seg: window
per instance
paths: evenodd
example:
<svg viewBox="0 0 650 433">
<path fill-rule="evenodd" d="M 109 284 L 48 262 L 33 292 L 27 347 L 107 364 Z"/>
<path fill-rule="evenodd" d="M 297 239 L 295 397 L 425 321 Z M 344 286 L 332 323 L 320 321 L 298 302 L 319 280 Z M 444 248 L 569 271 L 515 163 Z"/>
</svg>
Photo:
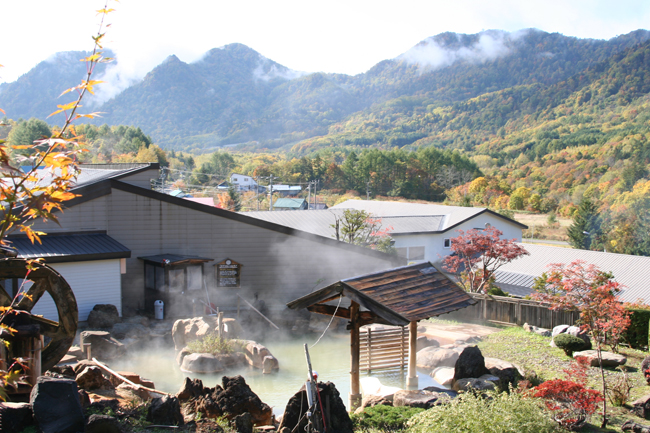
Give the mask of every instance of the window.
<svg viewBox="0 0 650 433">
<path fill-rule="evenodd" d="M 238 182 L 238 178 L 233 178 L 233 182 Z"/>
<path fill-rule="evenodd" d="M 404 258 L 408 258 L 408 252 L 407 248 L 396 248 L 396 252 L 398 256 Z"/>
<path fill-rule="evenodd" d="M 423 247 L 410 247 L 409 250 L 409 260 L 424 260 L 425 256 L 425 247 L 421 246 Z"/>
<path fill-rule="evenodd" d="M 444 248 L 450 248 L 451 244 L 451 242 L 449 238 L 445 239 L 444 240 Z"/>
</svg>

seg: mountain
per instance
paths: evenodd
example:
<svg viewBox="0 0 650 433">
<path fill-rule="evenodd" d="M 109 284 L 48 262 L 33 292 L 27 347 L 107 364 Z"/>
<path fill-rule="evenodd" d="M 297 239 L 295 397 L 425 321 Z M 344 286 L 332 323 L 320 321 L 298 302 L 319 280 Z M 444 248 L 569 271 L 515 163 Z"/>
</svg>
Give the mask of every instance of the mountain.
<svg viewBox="0 0 650 433">
<path fill-rule="evenodd" d="M 211 50 L 200 60 L 189 64 L 171 56 L 134 84 L 95 110 L 105 113 L 98 123 L 138 125 L 160 145 L 168 148 L 204 150 L 217 146 L 249 142 L 248 148 L 286 148 L 302 154 L 329 146 L 349 145 L 386 147 L 433 143 L 469 149 L 481 144 L 470 135 L 460 146 L 455 138 L 433 134 L 441 124 L 439 110 L 445 112 L 445 125 L 461 120 L 447 118 L 461 109 L 463 122 L 481 122 L 481 113 L 470 115 L 465 110 L 480 110 L 480 105 L 508 96 L 513 102 L 499 105 L 490 116 L 488 129 L 494 134 L 509 119 L 558 105 L 572 93 L 596 80 L 594 67 L 603 67 L 611 58 L 649 40 L 650 32 L 641 30 L 606 41 L 576 38 L 529 29 L 513 33 L 491 30 L 472 35 L 445 33 L 426 39 L 397 58 L 383 61 L 365 73 L 354 76 L 319 73 L 304 75 L 291 70 L 240 44 L 233 44 Z M 51 93 L 69 87 L 67 75 L 79 77 L 79 66 L 61 62 L 57 67 L 45 61 L 15 82 L 0 86 L 0 107 L 7 109 L 9 117 L 45 117 L 53 107 Z M 65 52 L 61 58 L 75 57 Z M 478 106 L 474 98 L 483 98 Z"/>
</svg>

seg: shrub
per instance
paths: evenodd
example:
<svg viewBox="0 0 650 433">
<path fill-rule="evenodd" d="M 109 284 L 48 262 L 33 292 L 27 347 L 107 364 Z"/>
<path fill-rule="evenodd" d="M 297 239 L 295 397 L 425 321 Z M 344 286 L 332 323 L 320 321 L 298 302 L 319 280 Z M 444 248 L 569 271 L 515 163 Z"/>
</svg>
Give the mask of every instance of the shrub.
<svg viewBox="0 0 650 433">
<path fill-rule="evenodd" d="M 364 408 L 363 412 L 351 416 L 355 431 L 373 429 L 384 431 L 399 431 L 404 429 L 407 421 L 413 416 L 423 411 L 425 409 L 409 407 L 396 407 L 384 405 L 376 405 L 376 406 Z"/>
<path fill-rule="evenodd" d="M 503 393 L 488 391 L 486 398 L 476 393 L 470 392 L 462 393 L 450 403 L 432 408 L 413 416 L 408 422 L 408 433 L 446 433 L 455 432 L 478 433 L 544 433 L 561 431 L 557 425 L 550 419 L 548 412 L 533 399 L 517 392 Z"/>
<path fill-rule="evenodd" d="M 236 351 L 238 348 L 237 344 L 231 340 L 219 337 L 217 333 L 210 333 L 199 339 L 190 342 L 187 345 L 188 350 L 193 353 L 229 354 Z"/>
<path fill-rule="evenodd" d="M 632 385 L 627 374 L 626 367 L 622 366 L 618 367 L 623 371 L 614 378 L 613 382 L 609 383 L 607 396 L 613 406 L 621 407 L 625 405 L 629 399 Z"/>
<path fill-rule="evenodd" d="M 566 333 L 562 333 L 557 335 L 553 340 L 556 346 L 564 351 L 567 356 L 572 356 L 573 351 L 579 351 L 585 347 L 585 342 L 580 338 Z"/>
<path fill-rule="evenodd" d="M 648 338 L 649 332 L 650 310 L 646 309 L 632 309 L 628 309 L 630 316 L 630 325 L 625 333 L 624 338 L 632 347 L 639 348 L 647 347 L 649 344 Z"/>
<path fill-rule="evenodd" d="M 489 295 L 494 296 L 499 296 L 508 297 L 509 295 L 508 293 L 503 291 L 500 287 L 494 286 L 487 291 L 488 296 Z"/>
</svg>

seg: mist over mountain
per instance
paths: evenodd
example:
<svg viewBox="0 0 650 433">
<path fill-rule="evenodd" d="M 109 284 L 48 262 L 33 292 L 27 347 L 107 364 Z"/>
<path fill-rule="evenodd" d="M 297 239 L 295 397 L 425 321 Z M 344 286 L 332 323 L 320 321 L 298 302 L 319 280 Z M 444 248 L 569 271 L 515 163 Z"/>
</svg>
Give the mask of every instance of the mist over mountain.
<svg viewBox="0 0 650 433">
<path fill-rule="evenodd" d="M 509 91 L 526 100 L 526 110 L 530 112 L 559 103 L 573 92 L 599 79 L 592 68 L 603 67 L 613 57 L 650 39 L 649 31 L 640 30 L 605 41 L 576 38 L 530 29 L 512 33 L 492 30 L 472 35 L 445 33 L 428 38 L 396 58 L 380 62 L 364 74 L 354 76 L 319 73 L 306 74 L 294 71 L 262 56 L 252 49 L 238 43 L 210 50 L 202 59 L 189 64 L 171 56 L 151 71 L 140 81 L 129 86 L 104 103 L 92 105 L 92 110 L 105 113 L 95 123 L 136 125 L 152 137 L 156 143 L 166 148 L 203 150 L 212 149 L 216 146 L 249 143 L 246 148 L 275 148 L 291 145 L 296 152 L 306 152 L 325 146 L 341 145 L 378 146 L 403 146 L 425 140 L 436 127 L 434 122 L 427 127 L 399 126 L 400 130 L 367 128 L 355 134 L 348 129 L 350 124 L 361 120 L 394 125 L 390 112 L 398 112 L 402 116 L 469 101 L 476 97 Z M 61 91 L 79 83 L 84 71 L 83 53 L 59 53 L 52 59 L 42 62 L 15 82 L 0 85 L 0 105 L 12 119 L 35 117 L 45 119 L 55 108 Z M 500 109 L 502 119 L 513 118 L 512 107 Z M 567 80 L 574 80 L 571 86 L 556 87 Z M 108 69 L 95 75 L 99 80 Z"/>
</svg>

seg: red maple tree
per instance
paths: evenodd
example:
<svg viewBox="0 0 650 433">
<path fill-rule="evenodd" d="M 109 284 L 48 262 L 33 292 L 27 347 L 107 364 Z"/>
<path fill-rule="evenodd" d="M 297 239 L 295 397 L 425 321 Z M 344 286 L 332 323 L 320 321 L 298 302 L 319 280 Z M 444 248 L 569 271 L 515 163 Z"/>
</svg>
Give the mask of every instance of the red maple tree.
<svg viewBox="0 0 650 433">
<path fill-rule="evenodd" d="M 484 293 L 489 289 L 490 283 L 494 281 L 494 272 L 502 266 L 523 255 L 529 255 L 528 251 L 516 243 L 515 239 L 501 239 L 502 232 L 494 227 L 490 226 L 483 230 L 471 229 L 466 232 L 458 229 L 459 236 L 451 239 L 451 249 L 453 253 L 445 258 L 443 262 L 443 269 L 459 276 L 458 281 L 466 291 L 476 293 Z"/>
<path fill-rule="evenodd" d="M 583 330 L 587 331 L 595 343 L 602 381 L 602 394 L 606 396 L 606 384 L 602 362 L 602 344 L 609 339 L 617 342 L 630 324 L 630 318 L 622 303 L 618 299 L 618 295 L 622 288 L 620 284 L 614 281 L 611 273 L 604 272 L 594 265 L 581 260 L 576 260 L 568 265 L 562 264 L 551 264 L 546 276 L 544 293 L 539 293 L 534 296 L 538 299 L 550 303 L 551 309 L 562 310 L 578 310 L 580 314 L 579 324 Z M 603 417 L 602 428 L 606 427 L 608 421 L 606 401 L 603 399 Z"/>
</svg>

